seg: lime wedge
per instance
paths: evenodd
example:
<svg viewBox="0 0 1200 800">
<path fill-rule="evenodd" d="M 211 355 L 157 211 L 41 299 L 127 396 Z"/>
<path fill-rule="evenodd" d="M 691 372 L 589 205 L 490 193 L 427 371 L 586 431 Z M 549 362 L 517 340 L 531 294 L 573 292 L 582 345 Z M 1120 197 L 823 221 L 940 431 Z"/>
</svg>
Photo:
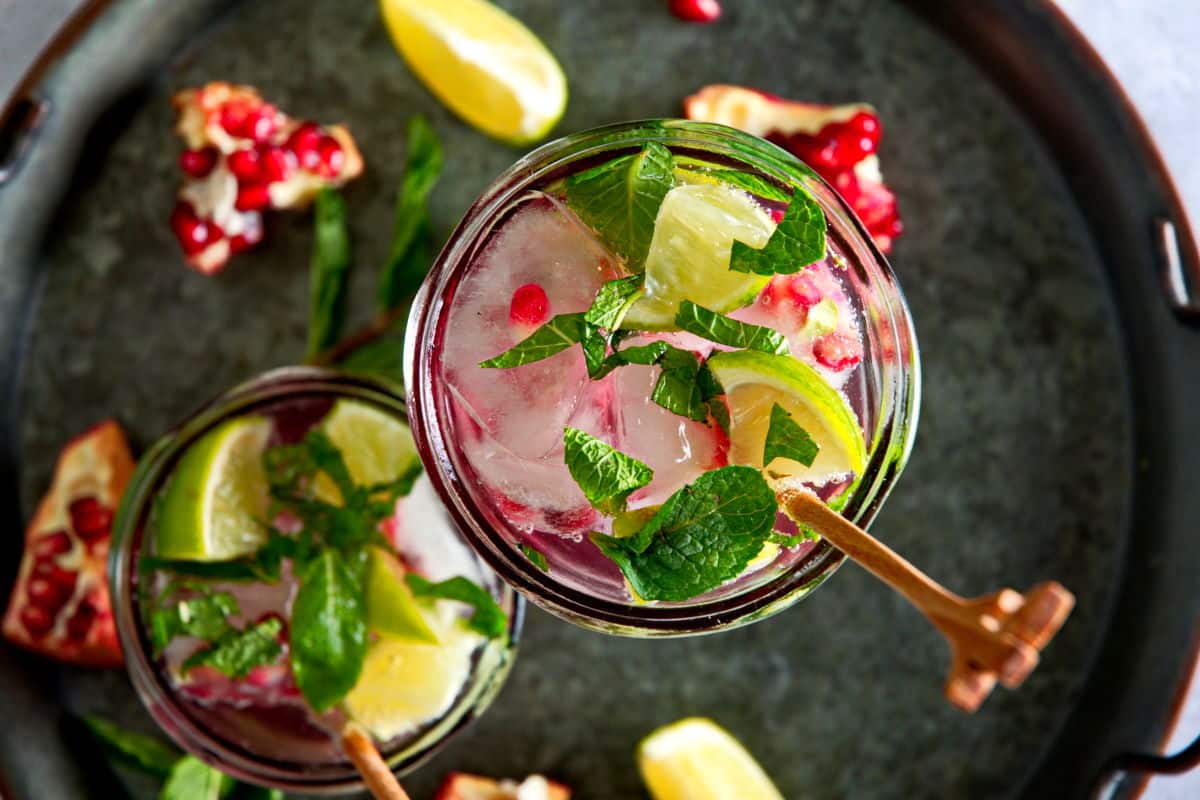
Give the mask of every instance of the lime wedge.
<svg viewBox="0 0 1200 800">
<path fill-rule="evenodd" d="M 702 718 L 689 718 L 655 730 L 640 743 L 637 755 L 639 770 L 654 800 L 783 800 L 782 795 L 759 765 L 737 740 L 711 720 Z"/>
<path fill-rule="evenodd" d="M 644 297 L 632 306 L 621 325 L 626 328 L 644 330 L 672 330 L 679 303 L 686 299 L 717 312 L 730 311 L 750 303 L 768 281 L 768 277 L 728 270 L 734 239 L 756 248 L 764 247 L 774 228 L 771 218 L 748 193 L 724 184 L 695 183 L 678 186 L 667 192 L 659 209 L 646 261 Z"/>
<path fill-rule="evenodd" d="M 198 561 L 223 561 L 250 554 L 258 550 L 268 537 L 263 523 L 268 502 L 268 486 L 262 458 L 272 427 L 270 421 L 261 417 L 241 417 L 226 422 L 203 437 L 188 449 L 179 462 L 155 511 L 155 555 L 162 558 Z"/>
<path fill-rule="evenodd" d="M 706 363 L 725 390 L 730 410 L 730 462 L 765 468 L 767 477 L 784 488 L 802 483 L 821 484 L 835 478 L 862 471 L 867 456 L 862 430 L 853 412 L 842 395 L 826 383 L 814 369 L 790 356 L 769 354 L 753 351 L 735 351 L 716 354 Z M 761 463 L 772 408 L 777 402 L 814 440 L 820 449 L 812 466 L 806 466 L 790 459 L 776 458 L 768 466 Z"/>
<path fill-rule="evenodd" d="M 379 634 L 434 644 L 438 644 L 438 639 L 404 579 L 405 570 L 396 556 L 382 548 L 374 547 L 370 552 L 366 583 L 366 619 L 368 629 Z"/>
<path fill-rule="evenodd" d="M 358 683 L 345 698 L 344 707 L 349 717 L 363 725 L 380 741 L 387 741 L 441 716 L 450 708 L 471 673 L 473 653 L 482 640 L 481 636 L 468 630 L 455 619 L 437 631 L 439 645 L 383 636 L 370 645 Z"/>
<path fill-rule="evenodd" d="M 320 428 L 340 451 L 354 482 L 361 486 L 383 483 L 398 478 L 416 457 L 416 449 L 409 428 L 402 420 L 372 405 L 356 400 L 340 399 L 321 423 Z M 329 502 L 340 502 L 340 493 L 326 474 L 319 473 L 315 482 L 314 492 L 318 497 Z"/>
<path fill-rule="evenodd" d="M 416 74 L 443 103 L 470 124 L 489 135 L 512 144 L 526 144 L 543 138 L 563 115 L 567 100 L 567 82 L 561 67 L 546 46 L 522 23 L 486 0 L 380 0 L 383 17 L 394 44 Z"/>
</svg>

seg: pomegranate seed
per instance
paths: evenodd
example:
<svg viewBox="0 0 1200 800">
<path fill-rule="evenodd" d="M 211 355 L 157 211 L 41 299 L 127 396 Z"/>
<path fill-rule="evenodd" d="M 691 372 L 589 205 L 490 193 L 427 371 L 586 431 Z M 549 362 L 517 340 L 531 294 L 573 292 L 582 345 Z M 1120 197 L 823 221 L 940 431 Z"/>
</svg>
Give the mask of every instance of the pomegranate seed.
<svg viewBox="0 0 1200 800">
<path fill-rule="evenodd" d="M 296 156 L 284 148 L 280 147 L 261 147 L 258 154 L 259 166 L 259 173 L 264 181 L 269 183 L 286 180 L 294 172 L 296 165 Z"/>
<path fill-rule="evenodd" d="M 274 107 L 268 104 L 264 104 L 256 110 L 252 111 L 247 115 L 242 127 L 245 136 L 261 143 L 268 141 L 277 129 L 278 113 Z"/>
<path fill-rule="evenodd" d="M 813 353 L 820 364 L 834 371 L 840 371 L 859 363 L 861 356 L 857 342 L 845 334 L 835 332 L 819 338 L 813 343 Z"/>
<path fill-rule="evenodd" d="M 531 510 L 531 507 L 527 505 L 514 500 L 510 497 L 503 493 L 497 492 L 495 495 L 496 504 L 501 512 L 506 518 L 513 519 L 519 519 L 527 516 Z"/>
<path fill-rule="evenodd" d="M 861 213 L 862 209 L 858 206 L 862 193 L 861 185 L 853 171 L 847 170 L 834 175 L 830 182 L 848 203 L 855 207 L 856 211 Z"/>
<path fill-rule="evenodd" d="M 544 515 L 547 524 L 556 530 L 565 532 L 582 530 L 592 525 L 597 517 L 597 512 L 588 505 L 567 511 L 545 510 Z"/>
<path fill-rule="evenodd" d="M 219 228 L 211 223 L 197 218 L 194 211 L 190 205 L 185 203 L 179 203 L 172 212 L 170 222 L 173 229 L 185 253 L 191 255 L 203 250 L 219 238 Z"/>
<path fill-rule="evenodd" d="M 859 112 L 845 123 L 846 129 L 856 134 L 870 139 L 877 146 L 883 132 L 877 117 L 867 112 Z"/>
<path fill-rule="evenodd" d="M 285 144 L 286 149 L 294 154 L 301 168 L 307 171 L 315 171 L 321 160 L 319 152 L 322 136 L 319 127 L 314 123 L 308 122 L 299 126 L 288 138 Z"/>
<path fill-rule="evenodd" d="M 530 283 L 518 287 L 513 293 L 511 300 L 509 317 L 514 324 L 523 325 L 540 325 L 548 318 L 550 304 L 547 294 L 541 286 L 535 283 Z"/>
<path fill-rule="evenodd" d="M 321 137 L 318 147 L 319 162 L 315 171 L 324 178 L 335 178 L 340 174 L 344 166 L 345 160 L 345 154 L 339 142 L 331 136 L 326 135 Z"/>
<path fill-rule="evenodd" d="M 218 153 L 214 147 L 207 147 L 202 149 L 186 150 L 180 154 L 179 163 L 182 170 L 187 174 L 196 178 L 203 178 L 211 172 L 217 161 Z"/>
<path fill-rule="evenodd" d="M 674 16 L 685 21 L 700 23 L 709 23 L 718 19 L 721 15 L 721 8 L 717 0 L 669 0 L 669 10 Z"/>
<path fill-rule="evenodd" d="M 235 208 L 242 211 L 256 211 L 268 207 L 270 202 L 269 188 L 267 184 L 247 184 L 239 188 L 235 203 Z"/>
<path fill-rule="evenodd" d="M 88 541 L 105 535 L 110 532 L 113 515 L 112 511 L 101 504 L 94 498 L 88 497 L 74 501 L 69 507 L 69 511 L 75 531 L 83 540 Z"/>
<path fill-rule="evenodd" d="M 259 243 L 263 237 L 262 216 L 257 213 L 251 212 L 243 215 L 244 225 L 242 232 L 230 238 L 230 249 L 232 253 L 238 253 L 250 248 Z"/>
<path fill-rule="evenodd" d="M 787 283 L 788 298 L 798 307 L 808 308 L 817 304 L 823 299 L 823 295 L 809 275 L 801 274 L 790 279 Z"/>
<path fill-rule="evenodd" d="M 58 530 L 45 535 L 36 540 L 32 549 L 32 554 L 39 560 L 52 560 L 54 556 L 68 552 L 72 549 L 72 543 L 69 534 L 64 530 Z"/>
<path fill-rule="evenodd" d="M 67 632 L 69 637 L 74 640 L 79 641 L 85 640 L 97 615 L 96 609 L 90 600 L 86 599 L 80 603 L 75 612 L 67 622 Z"/>
<path fill-rule="evenodd" d="M 778 224 L 783 220 L 785 213 L 784 209 L 772 208 L 768 210 L 773 221 Z"/>
<path fill-rule="evenodd" d="M 219 116 L 219 125 L 231 136 L 242 138 L 246 138 L 247 134 L 246 130 L 250 109 L 245 102 L 237 101 L 229 101 L 222 106 Z"/>
<path fill-rule="evenodd" d="M 22 607 L 19 617 L 22 624 L 31 635 L 38 636 L 44 635 L 53 627 L 54 619 L 52 615 L 43 609 L 33 606 Z"/>
<path fill-rule="evenodd" d="M 64 588 L 44 578 L 31 578 L 26 587 L 26 593 L 30 603 L 53 614 L 59 610 L 70 596 L 69 592 Z"/>
<path fill-rule="evenodd" d="M 233 152 L 228 158 L 228 165 L 230 170 L 240 183 L 251 183 L 259 181 L 262 175 L 259 152 L 255 149 L 250 148 Z"/>
<path fill-rule="evenodd" d="M 33 577 L 47 580 L 69 592 L 73 591 L 79 575 L 75 570 L 64 569 L 52 560 L 43 560 L 35 563 L 32 573 Z"/>
</svg>

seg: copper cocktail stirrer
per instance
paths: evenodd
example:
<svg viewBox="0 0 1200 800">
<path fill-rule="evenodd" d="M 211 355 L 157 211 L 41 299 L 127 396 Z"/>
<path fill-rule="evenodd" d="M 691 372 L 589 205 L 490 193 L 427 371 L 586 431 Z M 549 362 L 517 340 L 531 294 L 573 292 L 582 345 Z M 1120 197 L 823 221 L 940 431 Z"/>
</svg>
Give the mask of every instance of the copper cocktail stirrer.
<svg viewBox="0 0 1200 800">
<path fill-rule="evenodd" d="M 394 774 L 384 760 L 368 734 L 358 725 L 351 723 L 345 727 L 342 733 L 342 747 L 362 777 L 365 784 L 372 796 L 378 800 L 410 800 L 409 796 L 401 786 Z"/>
<path fill-rule="evenodd" d="M 990 693 L 998 681 L 1008 688 L 1019 687 L 1037 665 L 1040 651 L 1059 630 L 1074 605 L 1074 596 L 1058 582 L 1040 583 L 1023 595 L 1009 588 L 977 598 L 966 600 L 945 589 L 888 547 L 828 507 L 811 493 L 790 490 L 779 496 L 791 518 L 816 530 L 829 542 L 907 598 L 948 640 L 952 653 L 951 669 L 944 690 L 949 701 L 961 709 L 973 713 Z"/>
</svg>

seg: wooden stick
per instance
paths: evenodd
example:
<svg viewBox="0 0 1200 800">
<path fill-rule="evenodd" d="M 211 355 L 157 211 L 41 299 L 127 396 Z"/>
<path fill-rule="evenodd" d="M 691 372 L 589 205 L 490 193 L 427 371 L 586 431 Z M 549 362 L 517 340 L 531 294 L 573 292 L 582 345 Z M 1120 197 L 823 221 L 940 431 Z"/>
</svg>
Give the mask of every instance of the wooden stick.
<svg viewBox="0 0 1200 800">
<path fill-rule="evenodd" d="M 410 800 L 409 796 L 401 786 L 396 777 L 384 760 L 368 734 L 358 724 L 350 723 L 342 731 L 342 747 L 362 777 L 367 788 L 376 800 Z"/>
<path fill-rule="evenodd" d="M 1010 689 L 1019 686 L 1038 664 L 1040 650 L 1053 638 L 1074 606 L 1074 596 L 1057 582 L 1040 583 L 1024 595 L 1007 588 L 992 594 L 968 600 L 950 592 L 885 545 L 831 509 L 809 492 L 789 491 L 779 496 L 792 520 L 818 530 L 825 539 L 904 596 L 948 639 L 952 653 L 951 667 L 944 691 L 951 703 L 968 712 L 976 710 L 998 681 Z"/>
</svg>

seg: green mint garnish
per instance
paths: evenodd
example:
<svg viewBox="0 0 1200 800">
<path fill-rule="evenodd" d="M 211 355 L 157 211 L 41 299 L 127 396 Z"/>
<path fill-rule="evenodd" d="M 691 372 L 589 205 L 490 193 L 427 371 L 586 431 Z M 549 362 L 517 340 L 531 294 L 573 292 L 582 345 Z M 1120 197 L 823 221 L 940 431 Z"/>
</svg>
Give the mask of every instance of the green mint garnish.
<svg viewBox="0 0 1200 800">
<path fill-rule="evenodd" d="M 547 558 L 543 553 L 527 543 L 520 543 L 518 546 L 520 550 L 533 565 L 543 572 L 549 572 L 549 564 Z"/>
<path fill-rule="evenodd" d="M 598 233 L 611 250 L 621 256 L 631 270 L 641 270 L 651 242 L 658 210 L 666 194 L 674 185 L 674 160 L 670 151 L 661 144 L 651 143 L 638 153 L 615 159 L 571 177 L 566 181 L 566 199 L 568 204 L 588 226 Z"/>
<path fill-rule="evenodd" d="M 433 249 L 428 199 L 444 166 L 442 149 L 435 133 L 425 118 L 417 114 L 411 119 L 408 132 L 408 152 L 405 174 L 396 199 L 393 234 L 389 255 L 379 280 L 377 303 L 380 310 L 385 312 L 400 305 L 414 293 L 423 279 L 430 263 Z"/>
<path fill-rule="evenodd" d="M 91 715 L 84 715 L 81 719 L 89 731 L 104 747 L 107 752 L 118 760 L 143 772 L 161 778 L 166 778 L 183 755 L 180 752 L 157 738 L 124 729 L 109 720 Z"/>
<path fill-rule="evenodd" d="M 733 170 L 713 169 L 703 173 L 722 182 L 744 190 L 759 198 L 785 203 L 791 200 L 791 196 L 775 184 L 755 174 Z"/>
<path fill-rule="evenodd" d="M 245 677 L 256 667 L 274 663 L 282 653 L 282 646 L 279 641 L 279 635 L 284 627 L 280 619 L 271 617 L 241 631 L 230 629 L 210 647 L 194 654 L 185 661 L 182 668 L 185 673 L 198 666 L 210 666 L 225 675 L 236 679 Z"/>
<path fill-rule="evenodd" d="M 470 605 L 475 611 L 467 621 L 469 628 L 489 638 L 501 638 L 507 634 L 508 622 L 507 616 L 489 592 L 464 577 L 456 577 L 435 583 L 410 572 L 404 577 L 414 596 L 457 601 Z"/>
<path fill-rule="evenodd" d="M 580 430 L 568 427 L 564 433 L 564 459 L 572 477 L 579 486 L 592 506 L 606 514 L 615 514 L 624 510 L 626 501 L 632 492 L 649 484 L 653 477 L 653 470 L 640 461 L 622 453 L 596 438 Z"/>
<path fill-rule="evenodd" d="M 767 541 L 785 548 L 797 547 L 808 541 L 817 541 L 821 537 L 811 527 L 801 525 L 796 534 L 790 535 L 775 531 L 770 534 Z"/>
<path fill-rule="evenodd" d="M 189 755 L 178 760 L 173 766 L 159 795 L 157 800 L 218 800 L 226 796 L 234 787 L 234 780 L 194 757 Z"/>
<path fill-rule="evenodd" d="M 816 200 L 803 189 L 797 188 L 782 219 L 762 249 L 757 249 L 737 240 L 732 245 L 730 269 L 734 271 L 767 275 L 796 273 L 805 267 L 824 258 L 826 251 L 826 221 L 822 210 Z"/>
<path fill-rule="evenodd" d="M 662 370 L 651 395 L 652 401 L 672 412 L 699 422 L 705 422 L 708 417 L 708 404 L 700 378 L 702 371 L 700 359 L 695 353 L 672 347 L 665 351 L 657 362 Z"/>
<path fill-rule="evenodd" d="M 343 371 L 355 374 L 382 377 L 403 385 L 403 370 L 404 348 L 403 340 L 398 338 L 382 338 L 366 344 L 350 353 L 347 357 L 338 362 L 337 367 Z"/>
<path fill-rule="evenodd" d="M 501 354 L 480 363 L 481 368 L 511 368 L 520 366 L 550 357 L 589 337 L 595 327 L 586 322 L 583 313 L 557 315 L 537 329 L 528 337 Z"/>
<path fill-rule="evenodd" d="M 318 193 L 315 204 L 314 225 L 314 244 L 310 268 L 309 326 L 306 356 L 311 357 L 335 343 L 341 334 L 345 319 L 345 298 L 351 260 L 349 235 L 347 230 L 345 202 L 336 191 L 327 187 Z"/>
<path fill-rule="evenodd" d="M 730 466 L 704 473 L 696 481 L 673 494 L 642 529 L 624 539 L 592 533 L 591 539 L 603 553 L 618 565 L 638 596 L 645 600 L 683 601 L 705 593 L 738 576 L 759 552 L 772 531 L 777 511 L 777 502 L 774 494 L 759 471 L 746 466 Z"/>
<path fill-rule="evenodd" d="M 585 315 L 585 320 L 594 325 L 611 331 L 617 329 L 626 312 L 641 295 L 643 291 L 643 275 L 635 275 L 608 281 L 601 286 L 591 306 Z"/>
<path fill-rule="evenodd" d="M 224 592 L 208 592 L 201 587 L 179 586 L 203 592 L 198 596 L 167 603 L 160 602 L 160 607 L 152 610 L 149 619 L 152 644 L 156 653 L 161 653 L 176 636 L 190 636 L 214 643 L 232 629 L 227 617 L 239 613 L 238 604 L 231 594 Z M 167 594 L 174 594 L 176 587 L 167 589 Z"/>
<path fill-rule="evenodd" d="M 367 650 L 367 630 L 361 570 L 353 568 L 337 549 L 326 548 L 300 573 L 300 587 L 293 606 L 291 632 L 291 664 L 298 688 L 311 707 L 320 714 L 327 710 L 345 697 L 358 681 Z"/>
<path fill-rule="evenodd" d="M 685 299 L 680 305 L 674 322 L 680 329 L 717 343 L 736 348 L 756 350 L 773 354 L 789 354 L 788 342 L 784 335 L 770 328 L 738 321 L 698 305 Z"/>
<path fill-rule="evenodd" d="M 729 412 L 727 403 L 722 397 L 714 397 L 708 401 L 707 405 L 709 413 L 721 429 L 726 435 L 730 434 L 731 425 Z"/>
<path fill-rule="evenodd" d="M 806 430 L 801 427 L 783 407 L 776 402 L 771 409 L 769 424 L 764 446 L 763 466 L 768 467 L 775 458 L 783 458 L 792 460 L 807 466 L 811 466 L 819 451 L 819 447 Z"/>
</svg>

